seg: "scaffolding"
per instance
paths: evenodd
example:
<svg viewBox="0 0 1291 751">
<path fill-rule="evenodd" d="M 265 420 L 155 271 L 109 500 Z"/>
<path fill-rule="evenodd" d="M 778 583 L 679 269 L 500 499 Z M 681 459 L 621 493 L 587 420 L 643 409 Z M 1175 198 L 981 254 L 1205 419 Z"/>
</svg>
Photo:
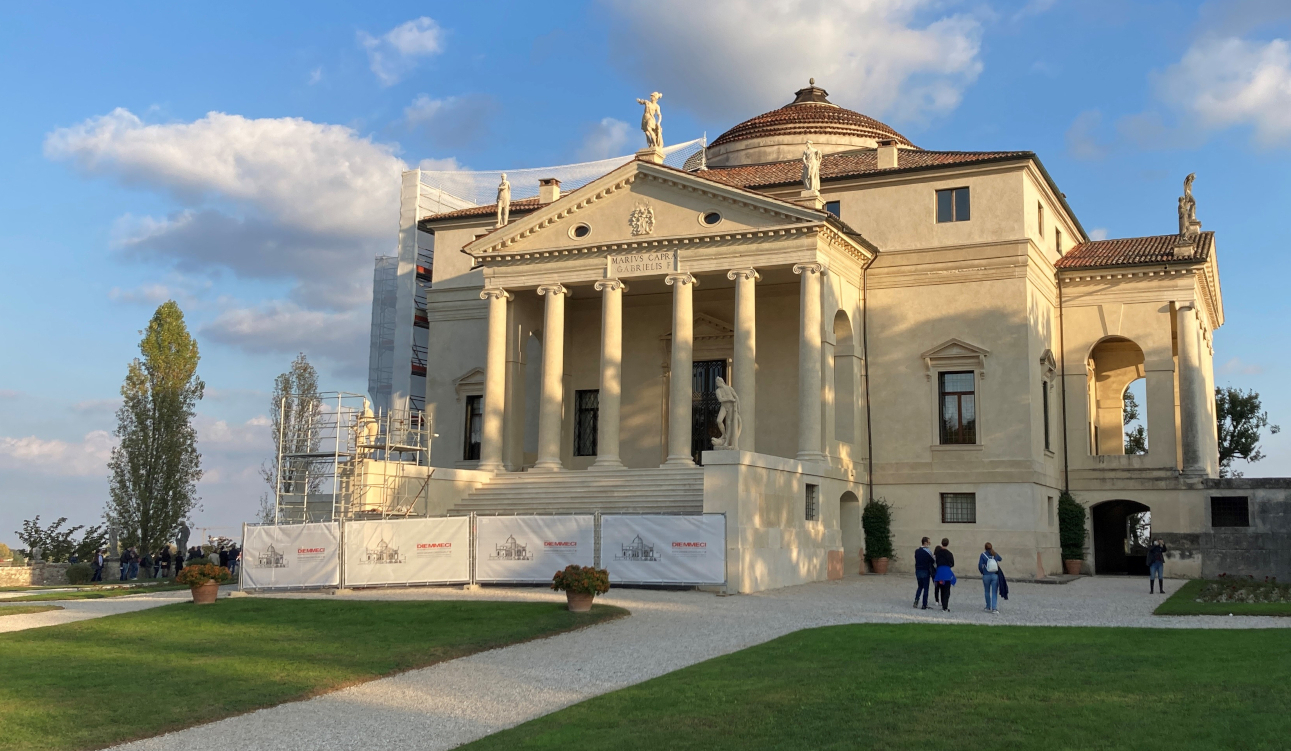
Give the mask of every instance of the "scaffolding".
<svg viewBox="0 0 1291 751">
<path fill-rule="evenodd" d="M 402 517 L 423 513 L 427 506 L 429 482 L 433 469 L 429 467 L 430 427 L 421 411 L 374 409 L 364 395 L 342 392 L 327 392 L 314 395 L 290 394 L 280 400 L 278 420 L 279 442 L 275 488 L 275 519 L 279 524 Z"/>
<path fill-rule="evenodd" d="M 393 256 L 376 257 L 375 263 L 370 343 L 368 390 L 376 409 L 389 409 L 393 407 L 392 401 L 396 323 L 396 306 L 398 291 L 398 258 Z"/>
</svg>

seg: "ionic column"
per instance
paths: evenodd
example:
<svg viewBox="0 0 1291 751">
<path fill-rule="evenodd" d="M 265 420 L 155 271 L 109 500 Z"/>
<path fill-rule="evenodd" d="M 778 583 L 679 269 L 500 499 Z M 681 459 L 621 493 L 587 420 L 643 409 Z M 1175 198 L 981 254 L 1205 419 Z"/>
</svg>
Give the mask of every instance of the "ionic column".
<svg viewBox="0 0 1291 751">
<path fill-rule="evenodd" d="M 1198 396 L 1204 389 L 1204 381 L 1200 368 L 1200 356 L 1198 340 L 1199 326 L 1194 303 L 1177 304 L 1177 321 L 1180 411 L 1183 466 L 1182 470 L 1186 474 L 1205 475 L 1206 471 L 1202 445 L 1202 420 L 1208 413 Z"/>
<path fill-rule="evenodd" d="M 735 281 L 735 322 L 733 376 L 732 386 L 739 396 L 742 428 L 738 441 L 738 450 L 754 452 L 756 436 L 755 418 L 756 414 L 756 320 L 755 283 L 761 279 L 759 273 L 754 268 L 738 268 L 728 272 L 728 279 Z"/>
<path fill-rule="evenodd" d="M 693 288 L 697 283 L 696 278 L 687 273 L 672 273 L 665 278 L 666 284 L 674 286 L 671 365 L 669 404 L 668 452 L 665 465 L 694 466 L 691 454 L 693 354 Z"/>
<path fill-rule="evenodd" d="M 479 470 L 502 472 L 503 430 L 503 418 L 505 407 L 506 374 L 507 304 L 512 297 L 506 290 L 495 287 L 487 287 L 480 292 L 480 298 L 488 300 L 488 319 L 482 431 Z"/>
<path fill-rule="evenodd" d="M 603 279 L 594 284 L 595 289 L 603 292 L 601 336 L 601 365 L 598 401 L 598 422 L 597 457 L 591 469 L 614 469 L 623 467 L 619 454 L 620 432 L 620 411 L 622 380 L 622 295 L 626 287 L 619 279 Z"/>
<path fill-rule="evenodd" d="M 822 415 L 821 346 L 821 282 L 826 270 L 822 263 L 813 262 L 794 265 L 793 272 L 801 275 L 799 366 L 799 449 L 796 457 L 799 461 L 826 462 L 822 449 L 821 419 Z"/>
<path fill-rule="evenodd" d="M 538 455 L 533 471 L 557 471 L 563 469 L 560 453 L 562 425 L 564 310 L 565 296 L 571 294 L 569 290 L 558 283 L 540 285 L 537 289 L 538 294 L 546 297 L 543 338 L 543 355 L 538 436 Z"/>
</svg>

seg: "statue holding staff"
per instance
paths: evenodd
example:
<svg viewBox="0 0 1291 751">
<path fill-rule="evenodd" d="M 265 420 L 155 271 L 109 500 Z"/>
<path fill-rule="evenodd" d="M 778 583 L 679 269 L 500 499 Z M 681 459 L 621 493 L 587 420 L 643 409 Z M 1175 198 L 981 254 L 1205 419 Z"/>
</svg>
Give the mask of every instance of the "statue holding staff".
<svg viewBox="0 0 1291 751">
<path fill-rule="evenodd" d="M 662 95 L 658 92 L 652 92 L 648 100 L 637 99 L 638 103 L 644 106 L 641 127 L 646 137 L 647 148 L 654 149 L 663 149 L 662 127 L 662 116 L 658 102 Z"/>
</svg>

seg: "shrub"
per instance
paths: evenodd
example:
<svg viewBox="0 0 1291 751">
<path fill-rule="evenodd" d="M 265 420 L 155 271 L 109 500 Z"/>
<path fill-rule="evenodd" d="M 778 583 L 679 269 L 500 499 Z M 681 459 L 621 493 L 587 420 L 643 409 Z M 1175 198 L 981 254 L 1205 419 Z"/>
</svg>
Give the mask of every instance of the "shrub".
<svg viewBox="0 0 1291 751">
<path fill-rule="evenodd" d="M 222 584 L 230 582 L 232 578 L 228 569 L 217 565 L 207 564 L 198 564 L 194 565 L 186 565 L 182 571 L 175 577 L 177 583 L 191 587 L 205 584 L 212 581 Z"/>
<path fill-rule="evenodd" d="M 91 568 L 88 564 L 80 563 L 69 565 L 66 571 L 66 576 L 69 584 L 83 584 L 88 583 L 92 580 L 93 574 Z"/>
<path fill-rule="evenodd" d="M 865 560 L 893 557 L 894 550 L 891 531 L 892 513 L 892 506 L 881 497 L 876 499 L 872 499 L 865 505 L 862 515 L 862 523 L 865 540 Z"/>
<path fill-rule="evenodd" d="M 554 575 L 551 589 L 559 591 L 566 591 L 578 594 L 588 594 L 597 595 L 609 592 L 610 586 L 607 570 L 593 567 L 581 567 L 572 564 Z"/>
<path fill-rule="evenodd" d="M 1087 531 L 1085 523 L 1086 509 L 1072 497 L 1069 492 L 1064 491 L 1059 498 L 1058 507 L 1058 513 L 1060 544 L 1063 560 L 1083 560 L 1085 556 L 1085 550 Z"/>
<path fill-rule="evenodd" d="M 218 559 L 214 559 L 207 557 L 202 557 L 183 562 L 185 567 L 196 565 L 213 565 L 218 566 Z"/>
</svg>

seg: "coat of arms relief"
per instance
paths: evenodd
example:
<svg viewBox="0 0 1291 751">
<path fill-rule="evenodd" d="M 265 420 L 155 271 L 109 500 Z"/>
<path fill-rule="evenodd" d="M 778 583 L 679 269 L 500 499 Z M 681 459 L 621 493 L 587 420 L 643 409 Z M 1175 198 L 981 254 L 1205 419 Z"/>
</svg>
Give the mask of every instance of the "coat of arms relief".
<svg viewBox="0 0 1291 751">
<path fill-rule="evenodd" d="M 637 203 L 629 216 L 629 224 L 632 236 L 652 234 L 655 224 L 655 217 L 652 206 L 646 203 Z"/>
</svg>

